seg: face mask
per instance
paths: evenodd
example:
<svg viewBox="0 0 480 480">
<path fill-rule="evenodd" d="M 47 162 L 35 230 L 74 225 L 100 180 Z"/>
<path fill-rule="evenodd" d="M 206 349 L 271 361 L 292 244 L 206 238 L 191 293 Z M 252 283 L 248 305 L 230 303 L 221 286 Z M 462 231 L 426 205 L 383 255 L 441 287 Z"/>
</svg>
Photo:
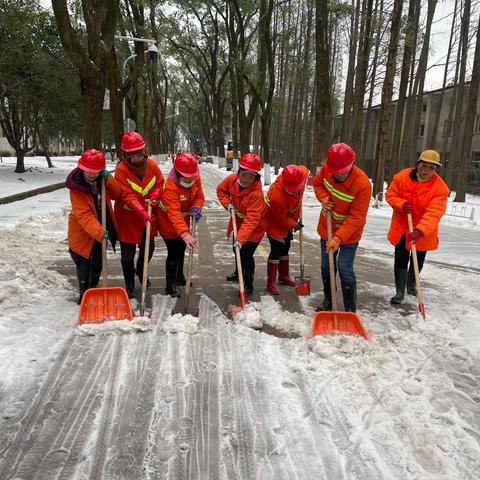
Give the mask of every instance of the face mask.
<svg viewBox="0 0 480 480">
<path fill-rule="evenodd" d="M 194 180 L 188 182 L 182 179 L 180 180 L 179 181 L 180 185 L 185 188 L 190 188 L 194 184 Z"/>
<path fill-rule="evenodd" d="M 241 188 L 247 188 L 247 185 L 245 184 L 241 184 L 243 183 L 239 180 L 241 179 L 238 179 L 238 182 Z"/>
</svg>

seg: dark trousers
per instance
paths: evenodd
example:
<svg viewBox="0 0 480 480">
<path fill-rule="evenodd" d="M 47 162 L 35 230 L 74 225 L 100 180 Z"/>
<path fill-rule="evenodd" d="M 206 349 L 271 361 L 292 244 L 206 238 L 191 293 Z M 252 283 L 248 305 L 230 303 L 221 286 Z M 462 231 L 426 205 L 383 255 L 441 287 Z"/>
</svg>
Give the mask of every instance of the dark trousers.
<svg viewBox="0 0 480 480">
<path fill-rule="evenodd" d="M 94 242 L 92 249 L 88 258 L 84 258 L 70 249 L 69 250 L 70 255 L 76 266 L 79 291 L 80 297 L 82 297 L 86 290 L 90 288 L 94 288 L 98 286 L 99 281 L 102 268 L 101 249 L 101 242 Z"/>
<path fill-rule="evenodd" d="M 414 276 L 413 267 L 413 262 L 411 252 L 406 249 L 405 242 L 405 234 L 395 246 L 394 269 L 397 270 L 409 270 L 409 277 Z M 426 255 L 426 251 L 417 251 L 417 256 L 419 271 L 422 270 Z"/>
<path fill-rule="evenodd" d="M 260 242 L 253 242 L 247 241 L 240 250 L 240 254 L 242 265 L 242 269 L 246 271 L 255 272 L 255 265 L 254 254 Z"/>
<path fill-rule="evenodd" d="M 135 272 L 141 281 L 143 277 L 143 266 L 145 250 L 145 235 L 146 231 L 145 230 L 138 246 L 139 251 L 136 266 L 134 261 L 137 247 L 137 245 L 132 243 L 120 242 L 121 250 L 121 263 L 127 291 L 129 288 L 134 288 L 135 279 L 134 278 Z M 150 239 L 148 261 L 150 261 L 155 250 L 154 238 Z"/>
<path fill-rule="evenodd" d="M 291 243 L 291 235 L 289 234 L 286 238 L 281 240 L 268 237 L 269 239 L 271 249 L 267 260 L 274 261 L 278 261 L 281 257 L 288 256 Z"/>
<path fill-rule="evenodd" d="M 183 265 L 186 247 L 185 242 L 181 238 L 167 239 L 164 238 L 164 241 L 167 248 L 167 255 L 166 262 L 175 261 Z"/>
</svg>

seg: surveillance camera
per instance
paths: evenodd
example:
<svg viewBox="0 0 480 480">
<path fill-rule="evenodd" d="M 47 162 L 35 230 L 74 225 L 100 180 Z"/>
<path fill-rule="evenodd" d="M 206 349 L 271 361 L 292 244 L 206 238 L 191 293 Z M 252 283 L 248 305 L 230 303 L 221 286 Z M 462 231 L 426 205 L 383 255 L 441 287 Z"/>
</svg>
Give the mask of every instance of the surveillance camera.
<svg viewBox="0 0 480 480">
<path fill-rule="evenodd" d="M 159 53 L 158 50 L 157 46 L 154 44 L 149 44 L 147 51 L 147 56 L 149 60 L 153 62 L 156 61 L 157 61 Z"/>
</svg>

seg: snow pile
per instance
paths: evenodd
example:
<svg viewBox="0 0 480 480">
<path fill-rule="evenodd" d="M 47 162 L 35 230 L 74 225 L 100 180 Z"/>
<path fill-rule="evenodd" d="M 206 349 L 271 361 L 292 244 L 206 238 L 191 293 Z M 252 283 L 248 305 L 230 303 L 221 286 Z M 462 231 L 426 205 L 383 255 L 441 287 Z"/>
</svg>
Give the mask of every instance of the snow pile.
<svg viewBox="0 0 480 480">
<path fill-rule="evenodd" d="M 192 334 L 197 332 L 199 327 L 199 319 L 189 314 L 185 315 L 178 313 L 168 317 L 166 321 L 162 325 L 163 331 L 171 333 L 183 333 Z"/>
<path fill-rule="evenodd" d="M 77 326 L 75 333 L 76 335 L 85 336 L 101 336 L 115 334 L 126 334 L 138 332 L 144 332 L 152 329 L 151 319 L 146 316 L 133 317 L 133 320 L 114 320 L 108 321 L 98 324 L 84 324 Z"/>
<path fill-rule="evenodd" d="M 311 332 L 311 324 L 312 320 L 309 316 L 299 313 L 284 311 L 281 306 L 271 295 L 266 296 L 262 296 L 260 302 L 254 302 L 248 303 L 246 307 L 234 316 L 235 323 L 255 329 L 261 329 L 265 324 L 277 330 L 284 332 L 288 336 L 297 336 L 308 337 Z"/>
</svg>

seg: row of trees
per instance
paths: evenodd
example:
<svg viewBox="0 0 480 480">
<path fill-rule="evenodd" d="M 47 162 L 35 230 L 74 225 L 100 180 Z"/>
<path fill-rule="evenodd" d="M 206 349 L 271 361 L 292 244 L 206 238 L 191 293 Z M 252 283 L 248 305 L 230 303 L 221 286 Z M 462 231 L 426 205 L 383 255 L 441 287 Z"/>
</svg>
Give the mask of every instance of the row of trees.
<svg viewBox="0 0 480 480">
<path fill-rule="evenodd" d="M 77 118 L 82 118 L 84 145 L 100 148 L 110 134 L 117 146 L 123 130 L 122 103 L 153 151 L 173 150 L 180 130 L 193 148 L 216 154 L 228 138 L 233 140 L 235 153 L 247 151 L 252 143 L 266 163 L 274 163 L 277 168 L 288 163 L 303 163 L 313 169 L 323 160 L 326 149 L 334 140 L 350 143 L 356 151 L 359 165 L 369 169 L 374 181 L 374 194 L 383 190 L 384 181 L 415 158 L 424 102 L 423 93 L 432 45 L 431 32 L 438 1 L 434 0 L 223 0 L 83 0 L 79 2 L 52 0 L 53 13 L 41 9 L 37 0 L 1 0 L 1 45 L 12 45 L 0 56 L 0 123 L 18 154 L 30 147 L 27 138 L 39 139 L 58 128 L 65 136 L 79 129 Z M 457 200 L 464 198 L 470 165 L 471 142 L 477 102 L 479 69 L 478 0 L 451 0 L 453 14 L 442 22 L 450 25 L 449 46 L 445 56 L 441 100 L 433 106 L 436 123 L 429 131 L 428 146 L 449 153 L 446 180 L 457 189 Z M 448 109 L 452 135 L 445 135 L 442 145 L 437 145 L 440 115 L 447 86 L 454 89 Z M 160 60 L 154 64 L 145 60 L 145 43 L 118 41 L 117 35 L 155 39 L 160 50 Z M 367 158 L 367 141 L 376 128 L 374 159 Z M 110 112 L 106 116 L 102 108 L 105 89 L 110 91 Z M 22 123 L 14 117 L 21 101 Z M 374 106 L 381 103 L 376 126 Z M 398 98 L 394 112 L 392 101 Z"/>
</svg>

